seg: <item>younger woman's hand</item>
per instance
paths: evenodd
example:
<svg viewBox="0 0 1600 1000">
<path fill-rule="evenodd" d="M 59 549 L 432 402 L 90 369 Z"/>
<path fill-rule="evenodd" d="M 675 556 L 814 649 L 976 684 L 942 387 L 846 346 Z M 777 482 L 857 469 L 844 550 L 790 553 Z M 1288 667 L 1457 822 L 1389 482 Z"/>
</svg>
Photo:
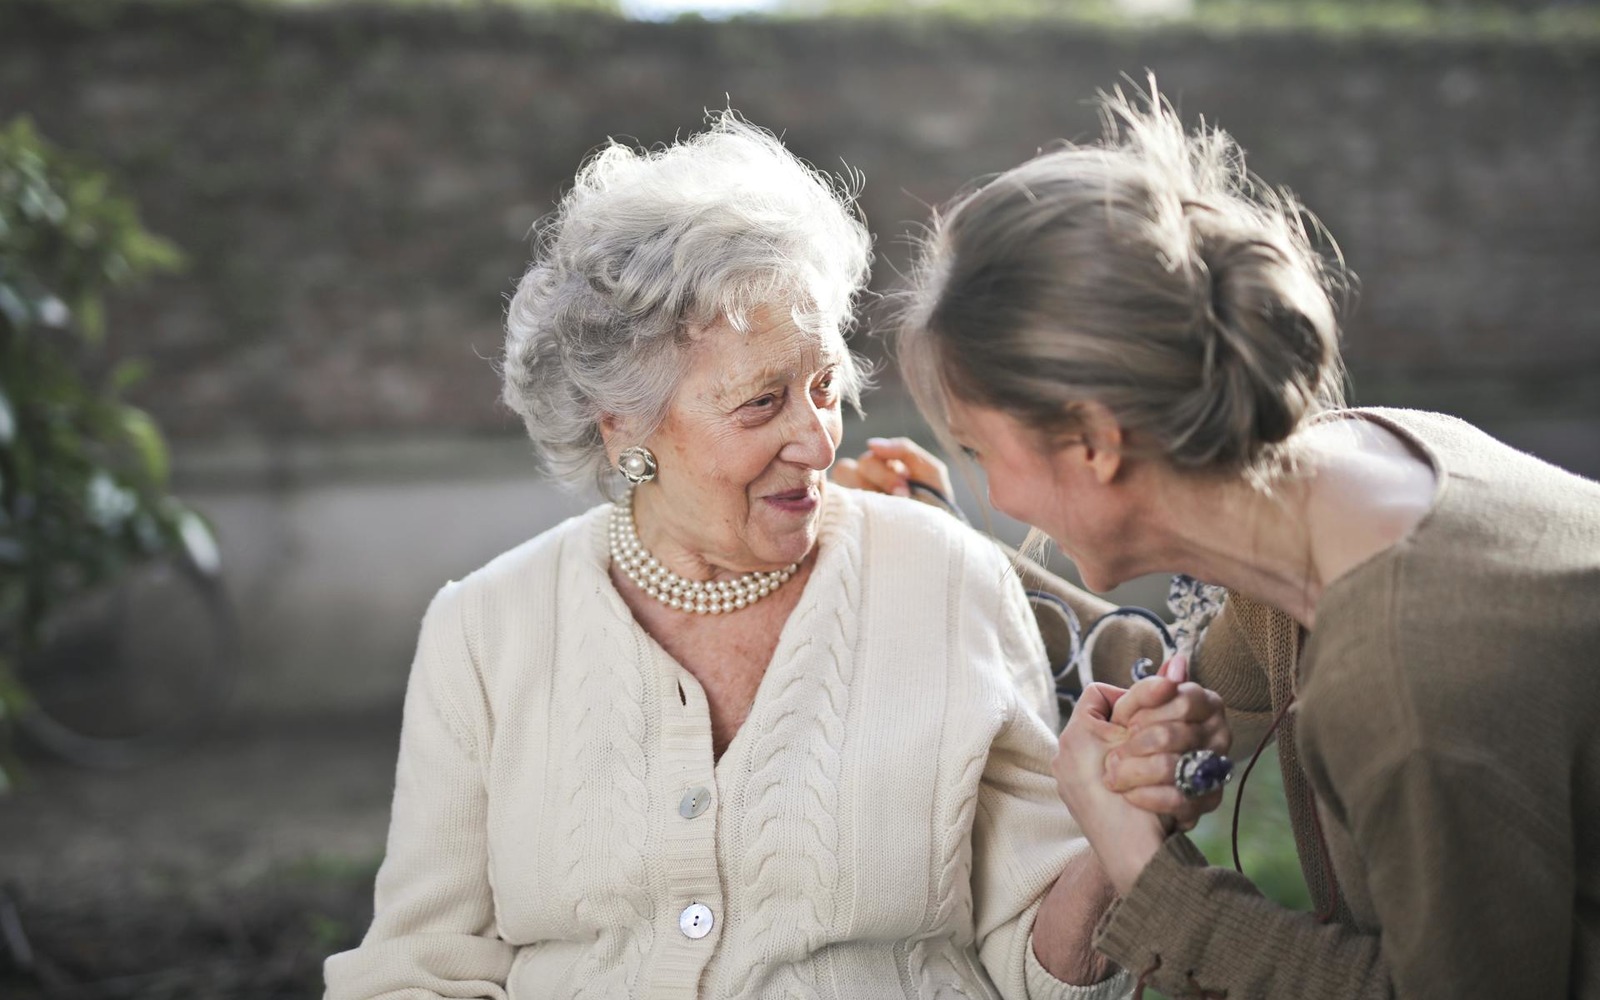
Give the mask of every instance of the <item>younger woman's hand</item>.
<svg viewBox="0 0 1600 1000">
<path fill-rule="evenodd" d="M 1105 761 L 1107 754 L 1127 741 L 1127 730 L 1112 721 L 1113 710 L 1129 693 L 1106 684 L 1091 684 L 1080 697 L 1060 737 L 1058 751 L 1052 766 L 1061 798 L 1085 834 L 1117 892 L 1125 895 L 1167 835 L 1161 817 L 1132 805 L 1126 797 L 1109 789 L 1105 781 Z"/>
<path fill-rule="evenodd" d="M 893 438 L 872 438 L 867 441 L 868 451 L 856 459 L 840 458 L 834 467 L 832 479 L 840 485 L 905 497 L 913 496 L 909 482 L 915 480 L 938 489 L 947 499 L 952 496 L 951 480 L 945 463 L 907 437 Z"/>
<path fill-rule="evenodd" d="M 1126 728 L 1127 738 L 1107 754 L 1104 777 L 1107 789 L 1121 794 L 1134 806 L 1168 818 L 1173 829 L 1191 830 L 1200 817 L 1221 805 L 1222 790 L 1194 799 L 1186 798 L 1173 782 L 1180 755 L 1192 750 L 1206 750 L 1225 755 L 1231 747 L 1231 736 L 1220 697 L 1187 679 L 1187 659 L 1180 655 L 1168 662 L 1157 675 L 1138 682 L 1115 705 L 1111 721 Z"/>
</svg>

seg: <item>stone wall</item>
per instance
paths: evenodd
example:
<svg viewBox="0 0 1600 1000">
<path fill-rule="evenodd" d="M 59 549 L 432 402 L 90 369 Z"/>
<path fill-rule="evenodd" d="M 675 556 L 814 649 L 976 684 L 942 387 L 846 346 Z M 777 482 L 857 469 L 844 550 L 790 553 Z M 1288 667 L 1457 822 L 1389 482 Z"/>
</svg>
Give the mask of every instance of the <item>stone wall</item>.
<svg viewBox="0 0 1600 1000">
<path fill-rule="evenodd" d="M 527 255 L 529 225 L 548 209 L 586 152 L 611 135 L 655 143 L 699 124 L 703 109 L 731 103 L 825 168 L 845 162 L 867 175 L 865 206 L 881 250 L 880 284 L 892 285 L 907 231 L 966 181 L 1011 165 L 1053 139 L 1094 134 L 1093 92 L 1151 67 L 1188 115 L 1204 114 L 1239 136 L 1259 174 L 1294 188 L 1333 230 L 1363 284 L 1347 340 L 1360 399 L 1439 404 L 1489 420 L 1596 418 L 1600 400 L 1600 49 L 1512 43 L 1099 33 L 1057 27 L 899 26 L 858 22 L 633 24 L 592 18 L 541 18 L 502 9 L 248 8 L 221 2 L 139 5 L 0 3 L 0 113 L 29 112 L 50 136 L 110 163 L 143 202 L 149 223 L 189 251 L 192 269 L 119 306 L 120 346 L 151 355 L 160 374 L 146 398 L 176 435 L 197 438 L 506 430 L 485 358 L 496 353 L 501 302 Z"/>
<path fill-rule="evenodd" d="M 218 512 L 253 631 L 252 703 L 279 707 L 392 701 L 422 603 L 434 585 L 574 507 L 533 483 L 513 419 L 497 405 L 493 367 L 503 302 L 529 253 L 528 234 L 588 152 L 610 135 L 653 144 L 698 126 L 706 108 L 735 106 L 823 168 L 845 163 L 866 175 L 864 205 L 879 246 L 878 285 L 891 288 L 906 257 L 906 234 L 967 181 L 1012 165 L 1054 139 L 1094 135 L 1093 92 L 1151 67 L 1188 117 L 1202 113 L 1237 134 L 1258 173 L 1293 188 L 1329 225 L 1362 283 L 1346 336 L 1357 401 L 1445 408 L 1589 476 L 1600 470 L 1600 46 L 1166 31 L 1123 33 L 1045 26 L 841 22 L 645 24 L 484 8 L 238 6 L 228 1 L 128 4 L 0 0 L 0 118 L 26 111 L 52 139 L 108 163 L 143 204 L 147 223 L 185 248 L 190 268 L 114 303 L 115 350 L 148 356 L 156 370 L 141 396 L 177 439 L 184 487 Z M 881 430 L 914 425 L 893 396 L 877 406 Z M 443 518 L 458 526 L 419 545 L 420 526 Z M 331 657 L 365 681 L 343 683 L 319 665 Z"/>
</svg>

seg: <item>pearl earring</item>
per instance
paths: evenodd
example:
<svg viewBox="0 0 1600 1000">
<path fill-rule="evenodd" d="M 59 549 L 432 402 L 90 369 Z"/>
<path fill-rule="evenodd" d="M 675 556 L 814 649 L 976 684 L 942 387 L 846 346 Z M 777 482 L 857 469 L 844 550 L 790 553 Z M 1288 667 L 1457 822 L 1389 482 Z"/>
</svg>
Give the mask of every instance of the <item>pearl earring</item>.
<svg viewBox="0 0 1600 1000">
<path fill-rule="evenodd" d="M 617 469 L 628 482 L 636 486 L 652 480 L 656 477 L 658 467 L 656 458 L 650 450 L 642 446 L 632 446 L 623 450 L 619 455 Z"/>
</svg>

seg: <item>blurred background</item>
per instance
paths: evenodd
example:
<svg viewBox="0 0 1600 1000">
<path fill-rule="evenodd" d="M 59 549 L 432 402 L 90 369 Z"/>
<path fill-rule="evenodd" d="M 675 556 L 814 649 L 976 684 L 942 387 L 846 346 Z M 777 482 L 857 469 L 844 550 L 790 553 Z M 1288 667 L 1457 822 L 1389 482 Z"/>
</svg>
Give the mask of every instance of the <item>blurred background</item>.
<svg viewBox="0 0 1600 1000">
<path fill-rule="evenodd" d="M 1256 172 L 1293 190 L 1327 224 L 1360 284 L 1345 321 L 1354 402 L 1449 411 L 1580 475 L 1600 473 L 1600 1 L 1304 0 L 706 0 L 375 2 L 191 0 L 0 0 L 0 126 L 26 115 L 39 137 L 102 174 L 162 242 L 96 259 L 105 285 L 103 335 L 70 353 L 87 385 L 150 419 L 139 440 L 166 444 L 145 484 L 184 570 L 132 617 L 146 632 L 144 680 L 181 723 L 212 722 L 207 736 L 161 755 L 86 751 L 67 764 L 18 739 L 0 812 L 0 992 L 7 996 L 317 996 L 320 958 L 355 941 L 370 915 L 371 876 L 381 855 L 400 703 L 420 613 L 438 586 L 592 503 L 541 480 L 516 420 L 496 401 L 501 310 L 530 253 L 530 227 L 552 207 L 585 155 L 609 137 L 651 145 L 698 128 L 707 109 L 735 107 L 820 168 L 864 173 L 863 205 L 876 241 L 875 288 L 893 290 L 928 207 L 1058 140 L 1096 136 L 1095 92 L 1152 69 L 1187 119 L 1218 123 L 1240 139 Z M 1253 778 L 1245 832 L 1246 865 L 1281 899 L 1303 901 L 1270 756 Z M 887 363 L 863 419 L 849 418 L 845 454 L 871 434 L 925 434 Z M 1165 582 L 1143 580 L 1116 593 L 1120 601 L 1159 606 Z M 89 319 L 39 308 L 15 325 L 69 329 Z M 857 349 L 882 360 L 871 301 Z M 10 705 L 26 707 L 28 676 L 12 670 Z M 1226 859 L 1220 826 L 1204 834 L 1214 862 Z M 1015 542 L 1018 527 L 988 514 L 995 533 Z M 981 521 L 984 505 L 963 487 L 963 505 Z"/>
</svg>

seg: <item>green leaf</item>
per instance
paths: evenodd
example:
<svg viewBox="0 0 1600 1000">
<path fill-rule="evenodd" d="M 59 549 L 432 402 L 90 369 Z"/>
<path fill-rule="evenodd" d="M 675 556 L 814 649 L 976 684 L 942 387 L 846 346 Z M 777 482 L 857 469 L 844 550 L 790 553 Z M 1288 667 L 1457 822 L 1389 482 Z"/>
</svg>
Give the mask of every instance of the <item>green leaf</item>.
<svg viewBox="0 0 1600 1000">
<path fill-rule="evenodd" d="M 179 537 L 192 563 L 206 576 L 217 576 L 221 570 L 221 552 L 213 531 L 204 518 L 192 510 L 185 510 L 181 516 L 178 525 Z"/>
<path fill-rule="evenodd" d="M 67 220 L 68 208 L 65 202 L 51 190 L 35 186 L 31 186 L 24 189 L 21 195 L 19 206 L 25 219 L 46 222 L 59 225 Z"/>
<path fill-rule="evenodd" d="M 40 321 L 44 326 L 60 329 L 66 328 L 70 322 L 72 317 L 71 310 L 57 297 L 53 295 L 48 295 L 36 302 L 34 310 Z"/>
<path fill-rule="evenodd" d="M 102 303 L 97 295 L 84 295 L 78 300 L 75 311 L 79 321 L 78 326 L 87 342 L 98 345 L 103 339 L 104 331 L 104 312 Z"/>
<path fill-rule="evenodd" d="M 31 320 L 31 311 L 23 298 L 17 294 L 15 290 L 5 283 L 0 283 L 0 311 L 15 329 L 22 330 L 27 328 Z"/>
<path fill-rule="evenodd" d="M 144 380 L 149 375 L 149 367 L 148 363 L 140 359 L 120 361 L 113 369 L 107 383 L 114 394 L 118 394 Z"/>
<path fill-rule="evenodd" d="M 96 469 L 90 476 L 85 488 L 83 501 L 91 522 L 103 532 L 112 534 L 120 530 L 139 507 L 138 498 L 134 493 L 118 483 L 112 475 L 102 469 Z"/>
<path fill-rule="evenodd" d="M 138 550 L 147 555 L 153 555 L 168 549 L 168 538 L 163 526 L 151 511 L 144 510 L 137 513 L 131 523 L 131 533 Z"/>
<path fill-rule="evenodd" d="M 104 296 L 111 287 L 180 265 L 182 258 L 176 247 L 142 228 L 134 201 L 118 194 L 110 177 L 87 162 L 44 141 L 25 118 L 0 124 L 0 405 L 0 458 L 4 459 L 0 514 L 0 655 L 28 645 L 61 602 L 123 572 L 133 561 L 182 549 L 196 565 L 214 573 L 221 567 L 217 542 L 205 521 L 165 493 L 170 475 L 170 452 L 153 418 L 120 402 L 121 393 L 145 374 L 142 362 L 119 362 L 104 379 L 93 375 L 104 361 L 95 352 L 105 334 Z M 0 657 L 0 721 L 26 703 L 28 693 Z M 0 724 L 0 773 L 10 768 L 5 726 Z"/>
<path fill-rule="evenodd" d="M 0 654 L 0 705 L 8 717 L 32 705 L 32 699 L 17 677 L 10 657 Z"/>
<path fill-rule="evenodd" d="M 146 412 L 135 407 L 119 406 L 119 419 L 123 433 L 139 458 L 140 468 L 152 487 L 164 490 L 168 481 L 170 469 L 168 449 L 156 423 Z"/>
<path fill-rule="evenodd" d="M 141 270 L 172 272 L 183 268 L 187 263 L 187 259 L 177 245 L 161 237 L 142 232 L 136 238 L 131 255 Z"/>
</svg>

